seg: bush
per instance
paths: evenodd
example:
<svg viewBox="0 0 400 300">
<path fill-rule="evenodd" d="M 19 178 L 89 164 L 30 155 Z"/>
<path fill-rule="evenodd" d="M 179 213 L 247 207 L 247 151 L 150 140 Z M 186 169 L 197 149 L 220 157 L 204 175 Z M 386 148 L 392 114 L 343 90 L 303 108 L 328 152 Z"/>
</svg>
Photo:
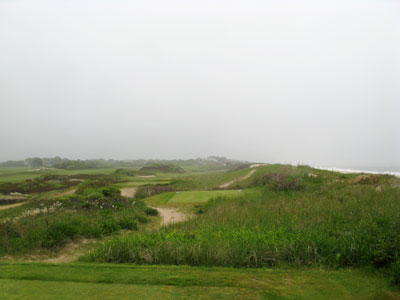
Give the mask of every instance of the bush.
<svg viewBox="0 0 400 300">
<path fill-rule="evenodd" d="M 391 264 L 390 269 L 392 277 L 392 280 L 393 284 L 399 287 L 400 287 L 400 260 L 397 260 Z"/>
<path fill-rule="evenodd" d="M 255 180 L 254 185 L 258 186 L 261 185 L 266 185 L 270 187 L 274 191 L 294 191 L 303 189 L 304 185 L 302 181 L 302 177 L 299 175 L 290 174 L 274 172 L 274 173 L 265 174 L 260 176 Z"/>
<path fill-rule="evenodd" d="M 104 220 L 101 225 L 101 230 L 103 234 L 110 234 L 115 232 L 121 229 L 121 227 L 116 221 L 109 219 L 111 220 Z"/>
<path fill-rule="evenodd" d="M 145 209 L 145 214 L 149 216 L 154 216 L 158 215 L 158 211 L 155 209 L 148 207 Z"/>
<path fill-rule="evenodd" d="M 148 197 L 162 193 L 167 192 L 171 192 L 175 191 L 172 187 L 168 186 L 158 185 L 154 185 L 156 186 L 145 186 L 139 187 L 136 193 L 135 197 L 136 199 L 140 199 Z"/>
<path fill-rule="evenodd" d="M 138 229 L 136 220 L 125 218 L 118 220 L 118 225 L 123 229 L 136 230 Z"/>
<path fill-rule="evenodd" d="M 109 197 L 109 198 L 113 197 L 117 197 L 121 195 L 120 189 L 116 187 L 112 186 L 107 186 L 109 187 L 105 187 L 101 188 L 101 193 L 102 193 L 104 197 Z"/>
<path fill-rule="evenodd" d="M 72 224 L 62 223 L 57 223 L 49 226 L 47 232 L 47 239 L 44 244 L 48 248 L 59 246 L 65 244 L 65 242 L 69 239 L 73 239 L 78 232 L 78 231 Z"/>
</svg>

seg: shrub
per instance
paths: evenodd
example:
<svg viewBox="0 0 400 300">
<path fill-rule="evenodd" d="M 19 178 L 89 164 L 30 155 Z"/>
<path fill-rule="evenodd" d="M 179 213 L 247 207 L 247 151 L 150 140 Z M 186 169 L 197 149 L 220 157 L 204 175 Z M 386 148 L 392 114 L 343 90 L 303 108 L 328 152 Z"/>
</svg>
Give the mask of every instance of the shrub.
<svg viewBox="0 0 400 300">
<path fill-rule="evenodd" d="M 77 233 L 78 232 L 76 228 L 71 224 L 65 223 L 56 223 L 51 225 L 50 225 L 47 230 L 47 238 L 44 244 L 48 248 L 49 248 L 62 245 L 69 239 L 73 239 Z"/>
<path fill-rule="evenodd" d="M 147 207 L 145 210 L 145 214 L 149 216 L 154 216 L 158 215 L 158 211 L 157 210 L 153 208 Z"/>
<path fill-rule="evenodd" d="M 298 175 L 275 172 L 259 176 L 254 183 L 256 185 L 266 185 L 270 187 L 274 191 L 291 191 L 300 190 L 304 188 L 304 184 L 302 182 L 302 177 Z"/>
<path fill-rule="evenodd" d="M 117 231 L 121 229 L 121 226 L 115 221 L 111 219 L 107 220 L 104 220 L 101 225 L 101 230 L 103 234 L 109 234 Z"/>
<path fill-rule="evenodd" d="M 104 197 L 117 197 L 121 195 L 120 189 L 116 187 L 112 186 L 109 186 L 101 188 L 101 193 L 102 193 Z"/>
<path fill-rule="evenodd" d="M 168 186 L 158 185 L 154 185 L 156 186 L 145 186 L 139 187 L 136 193 L 135 198 L 140 199 L 148 197 L 159 194 L 165 192 L 171 192 L 175 191 L 172 187 Z"/>
<path fill-rule="evenodd" d="M 392 263 L 390 267 L 390 271 L 392 276 L 392 281 L 396 286 L 400 287 L 400 260 L 396 260 L 396 261 Z"/>
<path fill-rule="evenodd" d="M 132 219 L 124 218 L 118 221 L 118 225 L 123 229 L 136 230 L 138 229 L 136 220 Z"/>
</svg>

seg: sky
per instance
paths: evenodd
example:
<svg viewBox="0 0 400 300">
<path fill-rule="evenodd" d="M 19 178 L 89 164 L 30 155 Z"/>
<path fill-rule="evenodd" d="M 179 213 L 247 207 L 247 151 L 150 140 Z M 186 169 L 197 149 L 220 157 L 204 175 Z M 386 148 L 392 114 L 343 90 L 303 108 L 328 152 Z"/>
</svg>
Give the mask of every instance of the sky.
<svg viewBox="0 0 400 300">
<path fill-rule="evenodd" d="M 214 155 L 259 162 L 304 163 L 312 165 L 345 167 L 358 166 L 400 166 L 400 1 L 336 0 L 303 1 L 210 0 L 198 1 L 157 0 L 136 1 L 118 0 L 58 0 L 44 1 L 0 0 L 0 161 L 22 159 L 33 156 L 46 157 L 60 156 L 74 159 L 107 158 L 119 159 L 158 158 L 167 159 L 204 157 Z"/>
</svg>

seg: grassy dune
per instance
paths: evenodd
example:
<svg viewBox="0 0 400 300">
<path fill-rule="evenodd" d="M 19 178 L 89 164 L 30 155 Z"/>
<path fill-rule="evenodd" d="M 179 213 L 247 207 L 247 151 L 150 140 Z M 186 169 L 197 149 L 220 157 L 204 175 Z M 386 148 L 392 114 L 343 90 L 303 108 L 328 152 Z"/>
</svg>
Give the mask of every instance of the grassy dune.
<svg viewBox="0 0 400 300">
<path fill-rule="evenodd" d="M 357 176 L 344 176 L 324 171 L 315 176 L 309 176 L 310 168 L 288 168 L 294 172 L 287 175 L 287 167 L 271 166 L 270 170 L 264 168 L 264 173 L 243 185 L 254 188 L 244 191 L 243 196 L 214 199 L 203 207 L 204 214 L 154 233 L 135 234 L 110 240 L 90 254 L 89 259 L 93 261 L 108 261 L 147 264 L 169 264 L 205 266 L 262 267 L 268 266 L 291 265 L 301 266 L 322 265 L 333 267 L 352 266 L 364 266 L 389 267 L 398 260 L 400 245 L 400 190 L 388 184 L 393 178 L 384 176 L 371 179 L 375 183 L 351 184 L 349 180 Z"/>
</svg>

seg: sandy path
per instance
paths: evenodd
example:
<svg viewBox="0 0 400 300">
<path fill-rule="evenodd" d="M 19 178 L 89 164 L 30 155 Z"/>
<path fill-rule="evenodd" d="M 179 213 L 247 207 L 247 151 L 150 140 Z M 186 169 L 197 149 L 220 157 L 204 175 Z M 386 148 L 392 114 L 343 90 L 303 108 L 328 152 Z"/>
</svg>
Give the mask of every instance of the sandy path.
<svg viewBox="0 0 400 300">
<path fill-rule="evenodd" d="M 178 211 L 177 209 L 173 208 L 151 207 L 158 211 L 160 216 L 162 220 L 161 222 L 161 226 L 163 226 L 174 223 L 181 222 L 187 219 L 189 216 L 185 214 Z"/>
<path fill-rule="evenodd" d="M 252 170 L 244 176 L 243 176 L 239 178 L 234 179 L 219 186 L 219 188 L 227 188 L 234 183 L 238 181 L 242 181 L 246 179 L 247 179 L 254 174 L 256 170 L 254 169 Z"/>
<path fill-rule="evenodd" d="M 131 187 L 127 188 L 122 188 L 120 189 L 121 193 L 121 197 L 122 196 L 131 198 L 135 196 L 137 189 L 137 187 Z"/>
<path fill-rule="evenodd" d="M 67 191 L 54 195 L 53 198 L 56 198 L 64 196 L 73 194 L 75 193 L 77 189 L 73 189 L 68 191 Z"/>
<path fill-rule="evenodd" d="M 259 164 L 254 164 L 250 165 L 250 168 L 256 168 L 262 166 L 269 165 L 265 163 L 257 163 Z"/>
<path fill-rule="evenodd" d="M 27 202 L 21 202 L 19 203 L 12 204 L 6 205 L 4 205 L 0 206 L 0 210 L 4 210 L 16 207 L 21 206 Z"/>
</svg>

